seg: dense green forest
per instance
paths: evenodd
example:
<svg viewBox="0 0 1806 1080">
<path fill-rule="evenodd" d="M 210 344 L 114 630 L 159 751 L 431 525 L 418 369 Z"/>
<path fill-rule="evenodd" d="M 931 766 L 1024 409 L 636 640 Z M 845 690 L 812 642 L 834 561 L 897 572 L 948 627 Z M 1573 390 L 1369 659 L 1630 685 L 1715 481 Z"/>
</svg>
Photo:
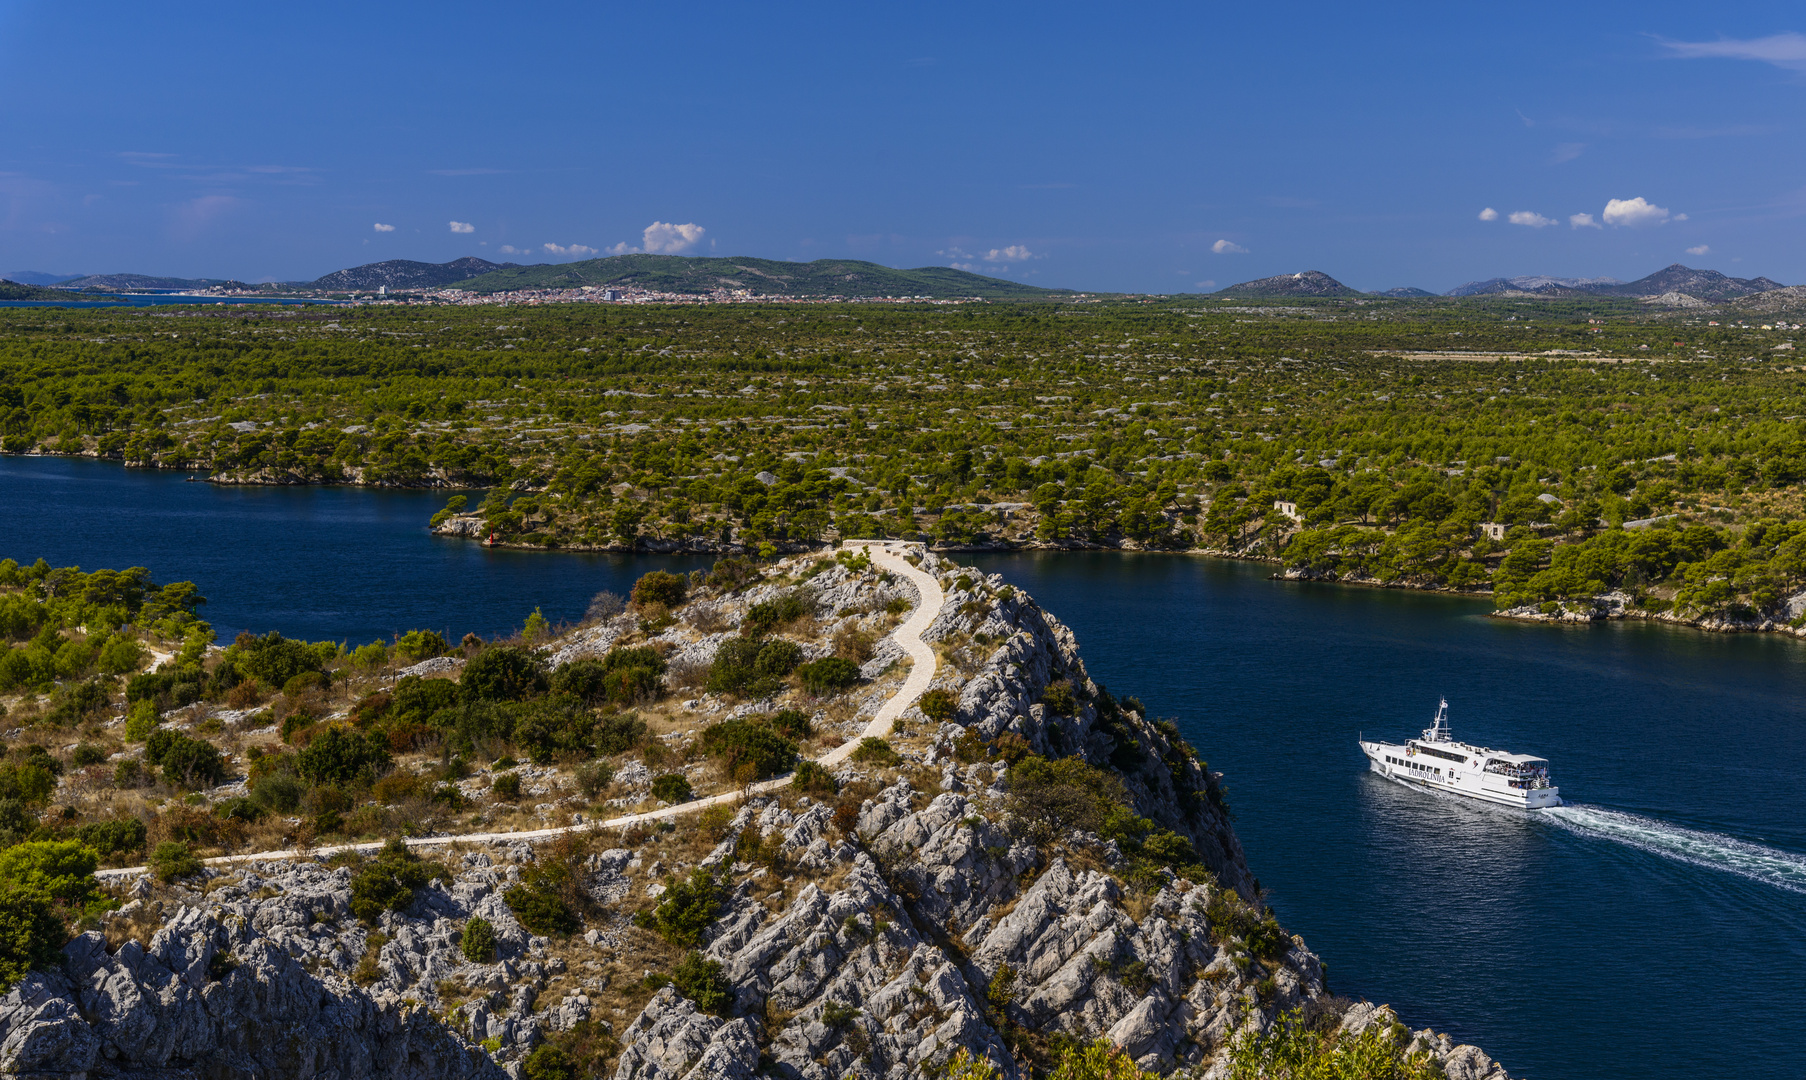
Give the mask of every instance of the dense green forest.
<svg viewBox="0 0 1806 1080">
<path fill-rule="evenodd" d="M 1127 297 L 1117 301 L 901 305 L 546 306 L 0 311 L 0 447 L 9 453 L 95 454 L 135 465 L 209 472 L 218 481 L 443 486 L 475 536 L 534 546 L 744 548 L 813 544 L 836 535 L 921 535 L 949 545 L 1031 544 L 1208 550 L 1277 559 L 1305 573 L 1395 584 L 1494 591 L 1501 604 L 1562 605 L 1620 588 L 1645 609 L 1774 615 L 1804 583 L 1796 527 L 1806 466 L 1806 392 L 1793 348 L 1798 324 L 1726 310 L 1665 312 L 1623 299 L 1326 300 L 1268 304 Z"/>
</svg>

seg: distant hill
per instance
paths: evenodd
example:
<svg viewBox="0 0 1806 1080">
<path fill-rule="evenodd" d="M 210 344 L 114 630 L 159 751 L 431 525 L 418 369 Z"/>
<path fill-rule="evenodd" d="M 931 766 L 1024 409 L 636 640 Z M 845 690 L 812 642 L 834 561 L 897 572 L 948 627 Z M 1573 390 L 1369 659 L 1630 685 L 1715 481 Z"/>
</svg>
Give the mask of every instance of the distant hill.
<svg viewBox="0 0 1806 1080">
<path fill-rule="evenodd" d="M 62 283 L 85 275 L 71 274 L 58 275 L 35 271 L 12 271 L 0 273 L 0 279 L 24 285 L 47 286 Z"/>
<path fill-rule="evenodd" d="M 1723 300 L 1781 288 L 1781 284 L 1765 277 L 1749 279 L 1733 278 L 1712 270 L 1696 270 L 1676 263 L 1636 281 L 1594 290 L 1609 295 L 1644 297 L 1678 293 L 1702 299 Z"/>
<path fill-rule="evenodd" d="M 1543 275 L 1501 277 L 1466 283 L 1448 291 L 1445 295 L 1455 297 L 1509 293 L 1534 293 L 1552 295 L 1567 295 L 1584 292 L 1596 292 L 1603 288 L 1622 284 L 1618 279 L 1607 277 L 1583 278 L 1566 278 Z"/>
<path fill-rule="evenodd" d="M 743 257 L 718 258 L 653 255 L 624 255 L 576 262 L 502 269 L 464 282 L 457 288 L 475 293 L 591 286 L 635 287 L 658 292 L 705 294 L 719 288 L 746 290 L 756 295 L 833 296 L 865 297 L 898 296 L 1017 298 L 1058 295 L 1072 290 L 1046 289 L 944 267 L 896 269 L 865 261 L 826 259 L 803 263 Z"/>
<path fill-rule="evenodd" d="M 1738 298 L 1726 305 L 1732 310 L 1752 316 L 1782 313 L 1790 313 L 1792 318 L 1806 318 L 1806 286 L 1793 286 L 1772 289 Z"/>
<path fill-rule="evenodd" d="M 1779 288 L 1780 284 L 1764 277 L 1749 279 L 1732 278 L 1712 270 L 1696 270 L 1677 263 L 1635 281 L 1623 282 L 1613 278 L 1565 278 L 1542 275 L 1496 278 L 1466 283 L 1445 294 L 1452 297 L 1509 294 L 1530 294 L 1553 297 L 1595 295 L 1645 298 L 1676 294 L 1707 300 L 1724 300 Z"/>
<path fill-rule="evenodd" d="M 445 263 L 437 264 L 408 260 L 392 260 L 369 264 L 333 272 L 302 286 L 323 291 L 344 292 L 372 291 L 384 287 L 394 290 L 440 288 L 504 269 L 520 269 L 519 263 L 493 263 L 477 257 L 464 257 Z"/>
<path fill-rule="evenodd" d="M 0 301 L 45 301 L 72 302 L 83 299 L 67 290 L 47 288 L 0 278 Z"/>
<path fill-rule="evenodd" d="M 60 282 L 61 287 L 73 289 L 122 290 L 145 289 L 199 289 L 215 286 L 238 284 L 227 279 L 188 279 L 130 274 L 104 274 L 83 276 Z"/>
<path fill-rule="evenodd" d="M 1390 298 L 1405 299 L 1430 298 L 1438 296 L 1436 293 L 1416 287 L 1397 287 L 1374 294 L 1376 295 Z"/>
<path fill-rule="evenodd" d="M 1299 273 L 1282 275 L 1236 284 L 1220 290 L 1214 295 L 1223 296 L 1268 297 L 1352 297 L 1366 295 L 1317 270 Z"/>
</svg>

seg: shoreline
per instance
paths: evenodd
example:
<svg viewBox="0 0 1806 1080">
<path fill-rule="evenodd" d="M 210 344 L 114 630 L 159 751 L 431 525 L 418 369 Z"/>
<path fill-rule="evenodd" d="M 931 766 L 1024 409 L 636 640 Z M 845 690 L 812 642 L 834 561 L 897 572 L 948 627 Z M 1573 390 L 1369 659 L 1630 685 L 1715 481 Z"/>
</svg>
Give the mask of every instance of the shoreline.
<svg viewBox="0 0 1806 1080">
<path fill-rule="evenodd" d="M 1214 558 L 1237 562 L 1266 563 L 1276 567 L 1269 580 L 1412 592 L 1466 599 L 1491 599 L 1494 591 L 1350 577 L 1286 567 L 1284 558 L 1211 547 L 1148 547 L 1137 542 L 1047 541 L 1037 539 L 983 544 L 942 544 L 924 538 L 908 540 L 938 554 L 997 554 L 1098 552 Z M 1806 641 L 1806 627 L 1769 616 L 1738 617 L 1719 612 L 1678 615 L 1672 611 L 1648 611 L 1634 606 L 1631 596 L 1616 591 L 1580 600 L 1557 601 L 1558 610 L 1545 613 L 1538 604 L 1488 611 L 1487 617 L 1520 622 L 1578 624 L 1636 620 L 1710 633 L 1730 634 L 1773 633 Z M 434 537 L 475 541 L 485 547 L 552 554 L 665 555 L 752 555 L 766 542 L 781 556 L 832 548 L 838 541 L 723 541 L 708 536 L 680 539 L 640 538 L 634 543 L 527 543 L 514 540 L 484 542 L 476 515 L 460 514 L 427 529 Z M 187 482 L 216 484 L 222 487 L 323 487 L 400 491 L 484 491 L 435 476 L 413 484 L 367 483 L 362 478 L 331 480 L 189 475 Z M 0 458 L 86 459 L 125 467 L 177 474 L 183 470 L 153 462 L 129 461 L 92 451 L 76 453 L 0 452 Z"/>
</svg>

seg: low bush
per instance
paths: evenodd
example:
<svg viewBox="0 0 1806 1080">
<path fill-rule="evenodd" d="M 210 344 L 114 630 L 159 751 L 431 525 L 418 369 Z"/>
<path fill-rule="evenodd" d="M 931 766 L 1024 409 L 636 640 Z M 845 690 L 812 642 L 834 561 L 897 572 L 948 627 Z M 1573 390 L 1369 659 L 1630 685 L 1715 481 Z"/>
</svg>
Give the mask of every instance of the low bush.
<svg viewBox="0 0 1806 1080">
<path fill-rule="evenodd" d="M 388 740 L 377 732 L 361 733 L 336 726 L 330 726 L 316 734 L 297 755 L 296 770 L 301 777 L 316 784 L 329 784 L 341 786 L 372 783 L 376 776 L 390 767 L 391 759 Z"/>
<path fill-rule="evenodd" d="M 1076 698 L 1071 684 L 1066 680 L 1058 680 L 1047 685 L 1042 694 L 1041 701 L 1052 713 L 1061 716 L 1073 716 L 1076 709 Z"/>
<path fill-rule="evenodd" d="M 801 660 L 801 649 L 795 643 L 780 639 L 768 640 L 757 637 L 743 636 L 725 641 L 719 648 L 710 669 L 707 687 L 711 692 L 769 693 L 777 689 L 781 678 L 789 674 Z"/>
<path fill-rule="evenodd" d="M 445 638 L 436 632 L 428 630 L 412 630 L 403 635 L 395 641 L 393 648 L 396 654 L 412 662 L 416 662 L 446 654 L 450 648 Z"/>
<path fill-rule="evenodd" d="M 68 931 L 51 898 L 43 893 L 11 882 L 0 882 L 0 994 L 8 991 L 32 969 L 59 971 L 63 963 L 62 949 L 68 938 Z"/>
<path fill-rule="evenodd" d="M 555 1044 L 547 1043 L 534 1049 L 522 1066 L 523 1080 L 578 1080 L 579 1070 L 576 1063 L 566 1051 Z"/>
<path fill-rule="evenodd" d="M 728 556 L 717 561 L 704 580 L 709 587 L 730 591 L 736 590 L 760 577 L 760 569 L 753 560 L 737 556 Z"/>
<path fill-rule="evenodd" d="M 383 911 L 403 911 L 412 903 L 417 890 L 425 886 L 433 877 L 431 868 L 401 840 L 391 838 L 375 858 L 360 866 L 352 876 L 350 910 L 354 916 L 369 925 L 376 925 Z"/>
<path fill-rule="evenodd" d="M 894 767 L 902 764 L 902 758 L 885 739 L 873 736 L 863 737 L 849 758 L 854 762 L 882 767 Z"/>
<path fill-rule="evenodd" d="M 474 963 L 492 963 L 496 955 L 496 941 L 493 925 L 480 917 L 472 917 L 465 925 L 460 937 L 460 950 L 466 959 Z"/>
<path fill-rule="evenodd" d="M 797 673 L 804 686 L 810 693 L 820 697 L 828 696 L 851 687 L 859 681 L 860 673 L 858 666 L 850 661 L 837 657 L 826 657 L 802 665 L 797 668 Z"/>
<path fill-rule="evenodd" d="M 632 587 L 630 599 L 636 607 L 652 604 L 660 604 L 667 608 L 675 608 L 682 605 L 686 597 L 688 586 L 688 578 L 682 575 L 654 570 L 640 577 Z"/>
<path fill-rule="evenodd" d="M 119 818 L 90 822 L 79 826 L 68 834 L 72 838 L 93 849 L 102 857 L 132 854 L 143 850 L 147 839 L 147 827 L 140 818 Z"/>
<path fill-rule="evenodd" d="M 123 734 L 126 740 L 133 742 L 144 742 L 158 726 L 159 717 L 154 700 L 138 700 L 129 706 Z"/>
<path fill-rule="evenodd" d="M 517 801 L 521 795 L 521 780 L 519 775 L 512 771 L 493 776 L 491 783 L 491 788 L 496 797 L 508 801 Z"/>
<path fill-rule="evenodd" d="M 575 779 L 579 790 L 588 798 L 593 800 L 600 796 L 612 783 L 615 771 L 614 765 L 607 761 L 592 761 L 580 766 L 575 773 Z"/>
<path fill-rule="evenodd" d="M 147 739 L 144 759 L 147 765 L 160 766 L 164 781 L 178 788 L 191 789 L 218 784 L 224 779 L 226 761 L 216 747 L 207 741 L 193 738 L 168 729 L 157 729 Z"/>
<path fill-rule="evenodd" d="M 466 699 L 474 701 L 517 701 L 546 692 L 548 681 L 543 662 L 535 651 L 524 647 L 492 645 L 484 649 L 468 662 L 459 680 L 459 685 Z"/>
<path fill-rule="evenodd" d="M 928 719 L 938 724 L 951 721 L 957 709 L 957 699 L 949 691 L 942 689 L 931 689 L 923 694 L 916 705 Z"/>
<path fill-rule="evenodd" d="M 1284 1013 L 1263 1031 L 1248 1030 L 1229 1044 L 1229 1080 L 1313 1080 L 1318 1077 L 1357 1077 L 1363 1080 L 1431 1080 L 1445 1075 L 1443 1070 L 1427 1052 L 1407 1053 L 1394 1025 L 1371 1024 L 1356 1035 L 1334 1029 L 1326 1031 L 1306 1022 L 1301 1009 Z"/>
<path fill-rule="evenodd" d="M 504 894 L 504 901 L 522 925 L 531 932 L 543 936 L 568 936 L 582 927 L 579 917 L 551 883 L 530 873 L 527 881 L 509 888 Z"/>
<path fill-rule="evenodd" d="M 837 784 L 831 772 L 817 762 L 804 760 L 797 763 L 790 786 L 799 792 L 821 799 L 831 798 L 836 792 Z"/>
<path fill-rule="evenodd" d="M 676 804 L 687 802 L 694 797 L 693 789 L 686 777 L 680 773 L 668 773 L 655 777 L 651 786 L 651 793 L 654 799 L 665 803 Z"/>
<path fill-rule="evenodd" d="M 1129 803 L 1127 793 L 1119 779 L 1075 757 L 1050 760 L 1030 754 L 1009 767 L 1007 775 L 1013 817 L 1037 840 L 1050 840 L 1076 829 L 1093 832 L 1101 830 L 1112 812 Z"/>
<path fill-rule="evenodd" d="M 796 621 L 814 613 L 813 597 L 799 589 L 750 606 L 743 620 L 743 633 L 766 634 L 779 627 Z"/>
<path fill-rule="evenodd" d="M 637 913 L 634 919 L 636 925 L 652 930 L 673 946 L 690 949 L 700 944 L 704 932 L 718 912 L 723 892 L 721 885 L 706 869 L 695 868 L 688 878 L 671 881 L 656 907 Z"/>
<path fill-rule="evenodd" d="M 725 1016 L 732 999 L 732 987 L 724 974 L 722 964 L 706 957 L 698 951 L 692 950 L 686 954 L 672 970 L 669 982 L 680 994 L 694 1002 L 699 1010 L 719 1016 Z"/>
<path fill-rule="evenodd" d="M 790 770 L 797 762 L 799 755 L 797 744 L 774 729 L 768 719 L 735 718 L 712 725 L 703 730 L 700 743 L 705 753 L 722 761 L 730 777 L 736 780 L 762 780 Z"/>
<path fill-rule="evenodd" d="M 150 856 L 149 867 L 158 880 L 168 883 L 200 872 L 203 868 L 201 862 L 191 851 L 188 844 L 180 841 L 165 841 L 158 844 Z"/>
</svg>

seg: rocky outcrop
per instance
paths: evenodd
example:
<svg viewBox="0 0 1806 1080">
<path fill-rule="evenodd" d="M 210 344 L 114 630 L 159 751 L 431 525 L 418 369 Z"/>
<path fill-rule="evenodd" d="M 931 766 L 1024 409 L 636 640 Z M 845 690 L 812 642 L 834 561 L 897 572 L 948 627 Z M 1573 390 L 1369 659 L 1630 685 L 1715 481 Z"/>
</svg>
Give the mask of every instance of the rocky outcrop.
<svg viewBox="0 0 1806 1080">
<path fill-rule="evenodd" d="M 350 918 L 352 871 L 313 860 L 250 862 L 173 891 L 141 878 L 129 887 L 138 898 L 68 945 L 60 970 L 34 973 L 0 999 L 0 1073 L 45 1079 L 253 1076 L 285 1079 L 517 1080 L 535 1047 L 568 1036 L 611 1041 L 615 1080 L 895 1079 L 933 1075 L 962 1050 L 990 1059 L 1007 1080 L 1024 1078 L 1027 1049 L 1060 1037 L 1111 1040 L 1148 1070 L 1209 1080 L 1223 1077 L 1232 1040 L 1267 1028 L 1284 1010 L 1328 1000 L 1320 961 L 1269 922 L 1212 775 L 1170 727 L 1149 722 L 1132 700 L 1118 701 L 1087 675 L 1072 632 L 1022 593 L 928 553 L 920 562 L 946 596 L 928 634 L 944 655 L 934 683 L 957 703 L 950 721 L 908 711 L 905 767 L 881 774 L 849 761 L 835 775 L 863 796 L 832 804 L 790 794 L 747 800 L 708 848 L 649 841 L 647 830 L 595 838 L 574 872 L 591 903 L 581 932 L 557 941 L 530 934 L 502 898 L 547 852 L 518 841 L 447 854 L 409 906 L 368 927 Z M 1205 868 L 1176 872 L 1128 860 L 1114 843 L 1081 833 L 1052 838 L 1021 828 L 1001 761 L 974 753 L 970 735 L 1087 761 L 1118 776 L 1137 813 L 1189 839 Z M 697 948 L 724 976 L 728 1000 L 713 1015 L 669 986 L 651 993 L 631 916 L 697 866 L 718 876 L 724 895 Z M 837 565 L 712 601 L 724 625 L 786 589 L 805 588 L 825 629 L 875 626 L 889 601 L 914 590 L 877 572 Z M 1426 1031 L 1411 1038 L 1458 1080 L 1508 1080 L 1487 1055 Z M 554 651 L 565 659 L 607 650 L 626 622 L 582 630 Z M 496 953 L 480 963 L 459 948 L 463 925 L 479 916 L 495 928 Z M 694 632 L 665 642 L 675 654 L 703 663 L 727 632 Z M 1397 1023 L 1388 1009 L 1363 1005 L 1347 1011 L 1346 1024 Z M 616 778 L 637 790 L 651 773 L 633 761 Z"/>
</svg>

